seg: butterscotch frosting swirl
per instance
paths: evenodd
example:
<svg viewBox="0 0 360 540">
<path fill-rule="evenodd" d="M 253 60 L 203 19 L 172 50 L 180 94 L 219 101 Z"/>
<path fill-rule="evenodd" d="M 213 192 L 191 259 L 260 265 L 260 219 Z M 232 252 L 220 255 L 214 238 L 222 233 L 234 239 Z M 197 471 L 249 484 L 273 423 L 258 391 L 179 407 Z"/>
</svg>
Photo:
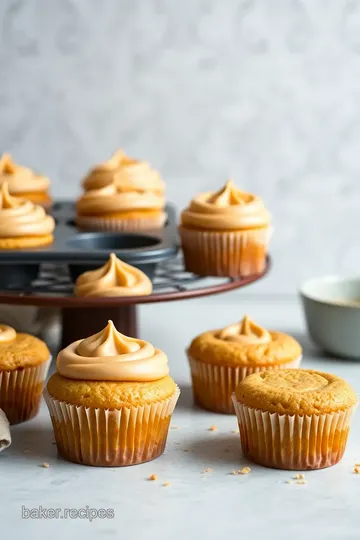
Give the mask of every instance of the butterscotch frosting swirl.
<svg viewBox="0 0 360 540">
<path fill-rule="evenodd" d="M 164 207 L 165 201 L 164 196 L 150 191 L 139 192 L 137 191 L 122 191 L 114 184 L 110 184 L 104 187 L 87 191 L 83 195 L 77 202 L 77 210 L 80 215 L 94 215 L 116 212 L 122 212 L 132 210 L 160 210 Z"/>
<path fill-rule="evenodd" d="M 246 314 L 245 317 L 238 323 L 229 326 L 221 330 L 218 334 L 218 339 L 234 342 L 238 343 L 242 345 L 263 344 L 267 343 L 271 341 L 271 335 L 267 330 L 257 324 L 249 318 Z"/>
<path fill-rule="evenodd" d="M 267 226 L 270 222 L 270 215 L 259 197 L 239 190 L 232 181 L 228 181 L 223 188 L 216 192 L 208 192 L 200 194 L 192 200 L 188 208 L 183 211 L 181 216 L 182 224 L 186 227 L 191 227 L 215 230 L 225 230 L 262 227 Z"/>
<path fill-rule="evenodd" d="M 107 263 L 100 268 L 80 275 L 76 282 L 75 291 L 75 296 L 90 297 L 130 296 L 141 295 L 149 295 L 152 291 L 152 282 L 144 272 L 118 259 L 114 253 L 112 253 Z"/>
<path fill-rule="evenodd" d="M 54 219 L 50 216 L 46 214 L 45 210 L 41 207 L 29 201 L 13 197 L 9 194 L 7 182 L 4 182 L 0 188 L 0 237 L 4 238 L 24 236 L 41 236 L 50 234 L 54 231 L 55 225 Z"/>
<path fill-rule="evenodd" d="M 105 381 L 133 382 L 150 382 L 166 376 L 169 372 L 167 356 L 163 352 L 144 340 L 128 337 L 117 331 L 112 321 L 109 321 L 105 329 L 90 337 L 73 343 L 61 351 L 57 358 L 57 371 L 63 376 L 71 379 Z"/>
<path fill-rule="evenodd" d="M 4 153 L 0 159 L 0 186 L 3 182 L 7 182 L 10 194 L 16 194 L 36 192 L 46 192 L 49 188 L 50 183 L 49 179 L 41 175 L 36 174 L 29 168 L 16 164 L 13 160 L 10 154 Z"/>
<path fill-rule="evenodd" d="M 158 172 L 151 167 L 146 161 L 141 161 L 128 157 L 122 149 L 115 152 L 111 158 L 107 161 L 94 167 L 89 173 L 83 182 L 83 186 L 85 190 L 99 189 L 112 183 L 116 184 L 119 190 L 124 191 L 152 191 L 159 194 L 163 193 L 165 189 L 165 184 Z"/>
<path fill-rule="evenodd" d="M 7 325 L 1 324 L 0 325 L 0 344 L 15 340 L 16 338 L 16 333 L 15 329 Z"/>
</svg>

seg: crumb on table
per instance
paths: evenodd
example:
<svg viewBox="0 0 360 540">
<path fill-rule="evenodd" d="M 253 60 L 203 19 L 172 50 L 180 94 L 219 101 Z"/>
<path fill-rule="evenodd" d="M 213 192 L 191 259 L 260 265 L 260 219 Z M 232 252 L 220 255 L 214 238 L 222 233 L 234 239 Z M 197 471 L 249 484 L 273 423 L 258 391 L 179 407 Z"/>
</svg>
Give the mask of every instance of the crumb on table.
<svg viewBox="0 0 360 540">
<path fill-rule="evenodd" d="M 158 476 L 155 474 L 151 474 L 149 478 L 150 481 L 154 481 L 158 479 Z"/>
<path fill-rule="evenodd" d="M 217 427 L 216 425 L 212 425 L 207 429 L 210 431 L 217 431 Z"/>
<path fill-rule="evenodd" d="M 296 474 L 293 478 L 293 479 L 298 480 L 304 480 L 304 478 L 305 478 L 303 474 Z"/>
<path fill-rule="evenodd" d="M 205 474 L 212 473 L 213 471 L 213 469 L 209 467 L 207 468 L 203 471 Z"/>
<path fill-rule="evenodd" d="M 234 475 L 246 475 L 250 473 L 251 472 L 251 468 L 247 466 L 241 469 L 235 470 L 233 470 L 231 474 Z"/>
<path fill-rule="evenodd" d="M 355 465 L 353 471 L 355 474 L 360 474 L 360 467 L 359 465 Z"/>
<path fill-rule="evenodd" d="M 41 464 L 41 467 L 44 468 L 49 468 L 50 467 L 49 463 L 45 462 Z"/>
<path fill-rule="evenodd" d="M 164 487 L 168 487 L 171 486 L 171 483 L 167 481 L 167 483 L 166 481 L 163 485 Z"/>
</svg>

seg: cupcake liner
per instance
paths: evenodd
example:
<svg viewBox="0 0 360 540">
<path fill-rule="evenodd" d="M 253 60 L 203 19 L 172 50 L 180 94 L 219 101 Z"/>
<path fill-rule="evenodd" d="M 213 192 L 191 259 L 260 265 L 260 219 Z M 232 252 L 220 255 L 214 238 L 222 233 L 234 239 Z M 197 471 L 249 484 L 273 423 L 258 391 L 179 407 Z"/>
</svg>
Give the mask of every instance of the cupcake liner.
<svg viewBox="0 0 360 540">
<path fill-rule="evenodd" d="M 128 218 L 113 218 L 99 217 L 77 216 L 76 219 L 76 223 L 79 228 L 86 230 L 99 231 L 122 232 L 130 231 L 134 232 L 152 229 L 157 229 L 161 228 L 165 225 L 167 218 L 166 212 L 159 212 L 159 215 L 148 217 L 130 219 Z"/>
<path fill-rule="evenodd" d="M 44 362 L 37 366 L 25 368 L 20 368 L 10 371 L 4 371 L 0 372 L 0 407 L 4 412 L 9 420 L 10 424 L 16 424 L 28 420 L 36 415 L 39 409 L 43 389 L 47 374 L 51 361 L 51 356 L 48 361 Z"/>
<path fill-rule="evenodd" d="M 281 364 L 266 366 L 234 366 L 230 367 L 212 364 L 197 360 L 193 358 L 187 353 L 190 365 L 192 380 L 194 398 L 195 402 L 205 408 L 214 412 L 229 414 L 236 414 L 232 400 L 232 395 L 239 383 L 247 376 L 261 371 L 298 368 L 303 357 L 301 356 L 289 362 Z"/>
<path fill-rule="evenodd" d="M 180 393 L 178 386 L 176 392 L 168 399 L 141 406 L 124 407 L 118 410 L 91 408 L 71 404 L 54 398 L 45 390 L 44 395 L 51 417 L 58 451 L 65 459 L 76 463 L 95 466 L 125 466 L 138 464 L 155 459 L 162 454 L 165 448 L 171 417 Z"/>
<path fill-rule="evenodd" d="M 356 406 L 352 407 L 345 411 L 315 415 L 291 415 L 265 412 L 239 403 L 233 394 L 233 401 L 238 420 L 242 449 L 245 456 L 255 462 L 268 467 L 292 470 L 305 470 L 325 468 L 333 465 L 340 461 L 344 453 L 348 437 L 351 422 Z"/>
<path fill-rule="evenodd" d="M 185 264 L 187 270 L 199 275 L 242 277 L 259 274 L 265 270 L 267 251 L 272 232 L 271 227 L 250 230 L 236 231 L 200 231 L 180 227 L 179 230 L 181 238 Z"/>
</svg>

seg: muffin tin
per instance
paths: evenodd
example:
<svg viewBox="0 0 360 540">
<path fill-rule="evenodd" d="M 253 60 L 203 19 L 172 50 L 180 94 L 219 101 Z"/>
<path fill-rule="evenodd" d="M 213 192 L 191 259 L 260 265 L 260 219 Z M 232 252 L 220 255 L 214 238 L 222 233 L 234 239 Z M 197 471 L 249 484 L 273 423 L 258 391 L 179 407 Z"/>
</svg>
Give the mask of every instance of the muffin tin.
<svg viewBox="0 0 360 540">
<path fill-rule="evenodd" d="M 124 261 L 141 269 L 152 279 L 157 265 L 177 253 L 178 245 L 175 208 L 171 205 L 166 205 L 167 219 L 165 227 L 159 230 L 148 230 L 141 233 L 83 232 L 77 228 L 74 220 L 75 216 L 75 207 L 73 202 L 58 201 L 54 205 L 51 212 L 56 222 L 53 244 L 47 247 L 17 250 L 0 250 L 0 288 L 5 289 L 17 289 L 25 286 L 32 282 L 38 276 L 41 264 L 50 263 L 67 266 L 73 279 L 86 270 L 97 268 L 104 264 L 108 258 L 110 252 L 114 252 Z"/>
</svg>

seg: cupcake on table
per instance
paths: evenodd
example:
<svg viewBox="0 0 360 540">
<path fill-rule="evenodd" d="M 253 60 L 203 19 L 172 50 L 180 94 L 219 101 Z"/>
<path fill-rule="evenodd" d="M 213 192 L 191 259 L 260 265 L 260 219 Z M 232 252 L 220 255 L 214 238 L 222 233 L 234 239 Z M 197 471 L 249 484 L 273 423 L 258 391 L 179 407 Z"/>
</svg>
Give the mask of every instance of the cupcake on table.
<svg viewBox="0 0 360 540">
<path fill-rule="evenodd" d="M 54 220 L 51 216 L 47 215 L 43 207 L 35 204 L 28 200 L 13 197 L 9 194 L 7 182 L 3 182 L 0 188 L 0 249 L 13 249 L 32 248 L 46 246 L 53 242 L 53 232 L 55 228 L 55 224 Z"/>
<path fill-rule="evenodd" d="M 137 296 L 150 295 L 152 291 L 152 282 L 146 274 L 137 268 L 127 264 L 116 257 L 115 253 L 111 253 L 109 259 L 105 265 L 95 270 L 88 271 L 80 275 L 76 281 L 74 290 L 75 296 L 84 297 L 108 297 Z"/>
<path fill-rule="evenodd" d="M 287 368 L 298 368 L 302 358 L 302 350 L 300 344 L 290 335 L 276 331 L 269 331 L 255 323 L 246 315 L 241 321 L 221 329 L 213 330 L 202 333 L 193 340 L 187 351 L 191 372 L 193 390 L 195 402 L 205 408 L 215 412 L 234 414 L 232 395 L 239 383 L 250 374 L 266 370 L 272 371 Z"/>
<path fill-rule="evenodd" d="M 265 270 L 268 246 L 271 234 L 271 218 L 261 199 L 255 195 L 239 190 L 230 179 L 220 191 L 202 193 L 195 197 L 181 215 L 181 224 L 179 228 L 184 256 L 186 269 L 198 275 L 242 277 L 259 274 Z"/>
<path fill-rule="evenodd" d="M 102 331 L 88 338 L 74 342 L 59 353 L 56 366 L 58 371 L 49 380 L 45 397 L 50 413 L 59 453 L 66 459 L 78 463 L 97 466 L 120 466 L 133 465 L 154 459 L 163 453 L 166 443 L 170 422 L 179 394 L 178 387 L 169 375 L 168 361 L 165 353 L 143 340 L 128 337 L 118 332 L 110 320 L 108 324 Z"/>
<path fill-rule="evenodd" d="M 76 220 L 78 226 L 82 229 L 112 231 L 139 231 L 149 229 L 157 229 L 163 227 L 166 221 L 165 204 L 165 184 L 158 173 L 146 162 L 129 158 L 122 150 L 118 150 L 107 162 L 95 166 L 89 173 L 83 182 L 84 193 L 77 202 L 76 209 L 77 213 Z"/>
<path fill-rule="evenodd" d="M 50 208 L 52 204 L 52 199 L 49 193 L 50 182 L 48 178 L 42 175 L 37 174 L 29 168 L 18 164 L 14 162 L 10 154 L 4 153 L 0 159 L 0 187 L 5 181 L 8 185 L 9 193 L 13 196 L 23 198 L 40 205 L 46 208 Z"/>
</svg>

